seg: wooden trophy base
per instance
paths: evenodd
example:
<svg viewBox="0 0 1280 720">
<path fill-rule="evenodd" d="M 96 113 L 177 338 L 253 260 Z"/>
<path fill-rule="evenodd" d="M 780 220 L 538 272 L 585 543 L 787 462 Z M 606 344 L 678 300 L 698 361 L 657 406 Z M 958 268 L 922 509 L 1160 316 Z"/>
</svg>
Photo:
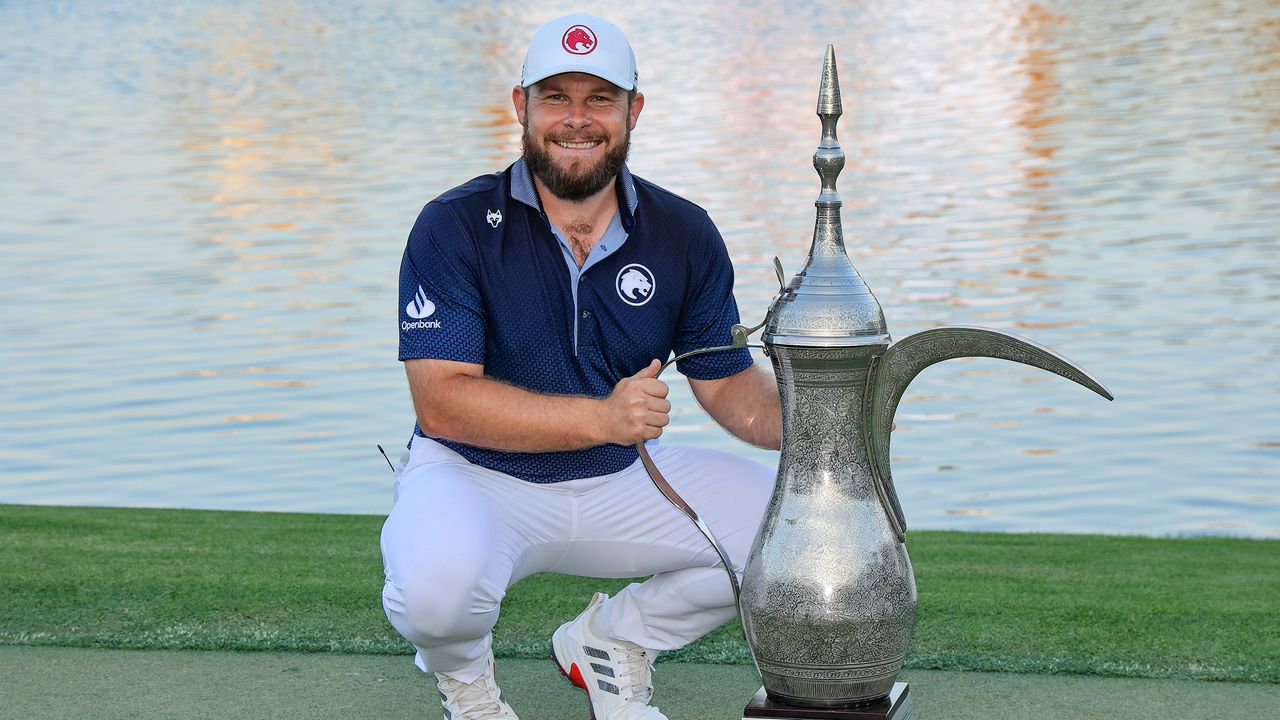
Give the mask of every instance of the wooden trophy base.
<svg viewBox="0 0 1280 720">
<path fill-rule="evenodd" d="M 810 720 L 915 720 L 907 683 L 896 682 L 887 698 L 877 703 L 850 708 L 819 708 L 788 705 L 769 699 L 763 686 L 755 695 L 744 709 L 743 720 L 789 720 L 793 719 Z"/>
</svg>

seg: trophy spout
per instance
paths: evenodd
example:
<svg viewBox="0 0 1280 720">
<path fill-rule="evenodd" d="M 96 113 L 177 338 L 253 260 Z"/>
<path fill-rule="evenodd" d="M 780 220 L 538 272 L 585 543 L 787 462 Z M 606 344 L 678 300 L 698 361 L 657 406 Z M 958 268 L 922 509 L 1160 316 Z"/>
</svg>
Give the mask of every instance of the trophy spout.
<svg viewBox="0 0 1280 720">
<path fill-rule="evenodd" d="M 926 367 L 946 360 L 964 357 L 991 357 L 1038 367 L 1073 381 L 1110 400 L 1114 399 L 1112 393 L 1089 373 L 1063 356 L 1044 346 L 1013 334 L 986 328 L 965 326 L 946 326 L 914 334 L 892 345 L 878 360 L 872 372 L 873 386 L 867 394 L 867 440 L 878 488 L 887 499 L 892 520 L 901 541 L 905 539 L 906 522 L 892 481 L 889 458 L 890 428 L 899 402 L 910 382 Z"/>
</svg>

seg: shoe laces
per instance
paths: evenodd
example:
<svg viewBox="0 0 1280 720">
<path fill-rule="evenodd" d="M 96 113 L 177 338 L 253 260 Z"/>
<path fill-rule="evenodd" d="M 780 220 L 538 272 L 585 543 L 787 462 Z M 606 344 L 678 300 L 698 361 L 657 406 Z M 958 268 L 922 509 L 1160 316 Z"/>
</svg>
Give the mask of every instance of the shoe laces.
<svg viewBox="0 0 1280 720">
<path fill-rule="evenodd" d="M 620 678 L 631 693 L 630 701 L 646 704 L 651 700 L 654 689 L 652 682 L 653 665 L 649 662 L 646 651 L 628 642 L 625 646 L 617 647 L 622 656 L 620 663 Z"/>
<path fill-rule="evenodd" d="M 481 720 L 487 718 L 499 719 L 513 717 L 503 707 L 500 693 L 492 674 L 483 674 L 470 684 L 442 675 L 437 676 L 438 686 L 458 709 L 464 720 Z"/>
</svg>

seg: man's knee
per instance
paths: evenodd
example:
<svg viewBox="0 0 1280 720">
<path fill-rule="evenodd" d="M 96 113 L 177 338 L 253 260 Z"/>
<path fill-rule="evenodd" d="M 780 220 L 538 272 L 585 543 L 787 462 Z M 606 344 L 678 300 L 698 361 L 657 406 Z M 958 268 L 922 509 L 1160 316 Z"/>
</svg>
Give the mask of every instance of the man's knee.
<svg viewBox="0 0 1280 720">
<path fill-rule="evenodd" d="M 754 461 L 742 459 L 735 480 L 733 493 L 738 511 L 745 517 L 752 517 L 758 521 L 762 519 L 774 489 L 776 473 L 773 469 Z"/>
<path fill-rule="evenodd" d="M 381 544 L 386 580 L 382 599 L 388 619 L 401 634 L 421 648 L 450 642 L 483 623 L 485 614 L 495 614 L 505 587 L 506 576 L 494 563 L 494 551 L 488 530 L 488 519 L 481 511 L 482 502 L 466 479 L 438 470 L 429 476 L 408 478 L 402 486 L 401 495 L 382 529 Z"/>
<path fill-rule="evenodd" d="M 776 472 L 754 461 L 743 459 L 736 475 L 733 494 L 733 507 L 730 513 L 729 527 L 723 539 L 723 543 L 735 566 L 735 570 L 740 574 L 745 566 L 749 552 L 764 518 L 774 488 Z"/>
<path fill-rule="evenodd" d="M 388 619 L 400 634 L 417 646 L 427 648 L 482 637 L 491 630 L 497 619 L 502 593 L 471 574 L 464 572 L 405 579 L 387 577 L 383 591 L 383 603 Z"/>
<path fill-rule="evenodd" d="M 751 506 L 758 509 L 758 513 L 762 516 L 775 487 L 776 474 L 775 470 L 759 463 L 752 462 L 752 472 L 746 474 L 745 493 Z"/>
</svg>

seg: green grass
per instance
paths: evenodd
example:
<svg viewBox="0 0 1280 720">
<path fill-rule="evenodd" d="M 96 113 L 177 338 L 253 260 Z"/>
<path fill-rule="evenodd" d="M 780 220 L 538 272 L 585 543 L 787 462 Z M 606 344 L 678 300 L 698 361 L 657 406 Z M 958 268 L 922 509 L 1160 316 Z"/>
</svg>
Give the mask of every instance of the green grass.
<svg viewBox="0 0 1280 720">
<path fill-rule="evenodd" d="M 381 575 L 378 540 L 381 518 L 368 516 L 12 506 L 0 505 L 0 643 L 108 648 L 407 653 L 410 647 L 388 626 L 380 606 Z M 1096 536 L 913 532 L 908 539 L 921 600 L 907 668 L 1280 682 L 1280 542 L 1218 538 L 1171 539 Z M 543 574 L 526 579 L 510 590 L 495 637 L 495 652 L 502 657 L 542 658 L 553 628 L 578 612 L 595 589 L 612 592 L 627 582 Z M 750 662 L 735 621 L 681 651 L 664 655 L 664 661 Z"/>
</svg>

